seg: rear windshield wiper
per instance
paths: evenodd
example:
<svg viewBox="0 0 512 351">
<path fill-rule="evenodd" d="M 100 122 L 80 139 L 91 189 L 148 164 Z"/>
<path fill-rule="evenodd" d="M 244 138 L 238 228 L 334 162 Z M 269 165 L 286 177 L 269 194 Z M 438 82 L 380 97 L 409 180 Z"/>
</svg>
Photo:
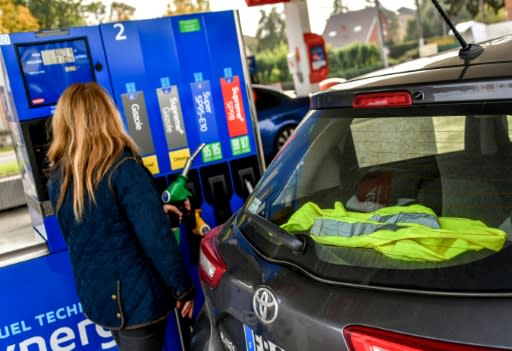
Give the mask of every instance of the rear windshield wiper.
<svg viewBox="0 0 512 351">
<path fill-rule="evenodd" d="M 305 242 L 301 240 L 296 236 L 282 229 L 282 228 L 270 221 L 265 218 L 247 211 L 243 212 L 247 217 L 248 220 L 256 224 L 264 230 L 269 232 L 275 237 L 280 240 L 283 244 L 289 248 L 295 253 L 303 253 L 305 246 Z"/>
</svg>

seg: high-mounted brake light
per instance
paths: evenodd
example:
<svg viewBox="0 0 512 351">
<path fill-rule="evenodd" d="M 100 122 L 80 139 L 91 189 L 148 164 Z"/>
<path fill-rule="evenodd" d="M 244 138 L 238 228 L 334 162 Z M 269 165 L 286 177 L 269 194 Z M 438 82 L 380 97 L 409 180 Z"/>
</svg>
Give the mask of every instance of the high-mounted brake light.
<svg viewBox="0 0 512 351">
<path fill-rule="evenodd" d="M 213 289 L 217 287 L 221 280 L 226 270 L 226 265 L 219 253 L 217 247 L 217 235 L 221 232 L 222 226 L 217 226 L 208 232 L 202 240 L 200 248 L 199 273 L 201 280 Z"/>
<path fill-rule="evenodd" d="M 380 108 L 387 107 L 412 106 L 412 99 L 411 94 L 407 91 L 395 91 L 393 92 L 386 92 L 368 93 L 364 93 L 356 95 L 353 101 L 352 106 L 354 108 Z"/>
<path fill-rule="evenodd" d="M 344 336 L 350 351 L 437 351 L 441 350 L 446 351 L 504 351 L 501 349 L 482 347 L 452 343 L 406 335 L 362 326 L 350 326 L 344 329 Z"/>
</svg>

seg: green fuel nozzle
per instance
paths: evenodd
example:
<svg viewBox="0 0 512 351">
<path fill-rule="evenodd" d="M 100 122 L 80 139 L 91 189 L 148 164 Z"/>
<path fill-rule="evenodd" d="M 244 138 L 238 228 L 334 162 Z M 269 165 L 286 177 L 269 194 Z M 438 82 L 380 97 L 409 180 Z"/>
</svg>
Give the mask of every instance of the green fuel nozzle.
<svg viewBox="0 0 512 351">
<path fill-rule="evenodd" d="M 192 195 L 186 187 L 188 180 L 187 176 L 190 169 L 195 158 L 201 151 L 204 147 L 206 145 L 202 142 L 195 151 L 187 160 L 184 167 L 182 173 L 178 176 L 176 180 L 172 182 L 162 194 L 162 201 L 165 203 L 169 203 L 173 204 L 180 203 L 184 201 Z"/>
</svg>

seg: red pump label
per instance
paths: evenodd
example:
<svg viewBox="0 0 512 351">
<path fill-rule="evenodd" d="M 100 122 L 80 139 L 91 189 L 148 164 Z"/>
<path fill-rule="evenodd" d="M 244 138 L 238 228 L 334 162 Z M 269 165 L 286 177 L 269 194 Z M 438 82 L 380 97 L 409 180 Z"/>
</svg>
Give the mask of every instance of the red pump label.
<svg viewBox="0 0 512 351">
<path fill-rule="evenodd" d="M 245 112 L 240 84 L 240 80 L 238 76 L 234 76 L 231 78 L 221 78 L 221 85 L 223 98 L 229 134 L 230 137 L 234 137 L 248 134 Z"/>
</svg>

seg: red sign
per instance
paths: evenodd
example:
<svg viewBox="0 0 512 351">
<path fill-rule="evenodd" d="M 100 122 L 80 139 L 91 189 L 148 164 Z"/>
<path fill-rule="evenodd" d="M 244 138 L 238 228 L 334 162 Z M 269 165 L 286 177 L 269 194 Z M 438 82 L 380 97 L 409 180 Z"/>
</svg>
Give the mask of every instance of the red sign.
<svg viewBox="0 0 512 351">
<path fill-rule="evenodd" d="M 258 6 L 263 5 L 281 3 L 288 2 L 291 0 L 246 0 L 247 5 L 250 6 Z"/>
<path fill-rule="evenodd" d="M 321 81 L 327 77 L 329 72 L 329 66 L 327 54 L 325 47 L 325 42 L 322 36 L 314 33 L 304 33 L 304 41 L 306 45 L 307 49 L 310 68 L 310 83 L 317 83 Z"/>
<path fill-rule="evenodd" d="M 243 102 L 242 94 L 240 86 L 240 81 L 238 76 L 234 76 L 230 79 L 222 78 L 221 83 L 222 92 L 229 134 L 230 137 L 234 137 L 248 134 L 246 119 Z"/>
</svg>

